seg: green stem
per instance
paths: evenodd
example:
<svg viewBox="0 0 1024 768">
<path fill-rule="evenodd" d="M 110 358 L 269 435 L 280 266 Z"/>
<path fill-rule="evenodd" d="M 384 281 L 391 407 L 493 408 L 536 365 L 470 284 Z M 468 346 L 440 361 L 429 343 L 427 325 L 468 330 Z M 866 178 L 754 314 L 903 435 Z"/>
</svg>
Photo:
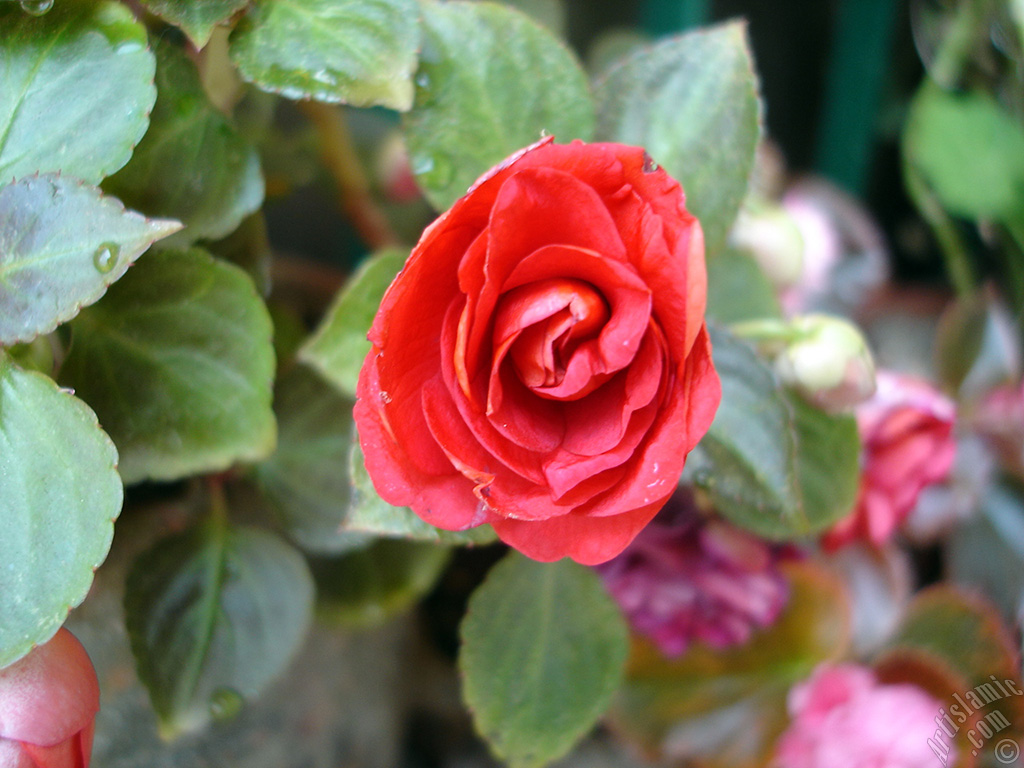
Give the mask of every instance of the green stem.
<svg viewBox="0 0 1024 768">
<path fill-rule="evenodd" d="M 904 181 L 908 192 L 922 216 L 932 229 L 944 258 L 949 279 L 958 295 L 965 297 L 972 294 L 976 285 L 976 279 L 971 262 L 970 252 L 963 240 L 956 223 L 943 207 L 924 179 L 907 156 L 904 149 Z"/>
<path fill-rule="evenodd" d="M 299 107 L 311 121 L 318 132 L 321 155 L 325 165 L 337 184 L 341 209 L 351 222 L 361 238 L 372 251 L 398 244 L 399 239 L 393 231 L 387 218 L 376 204 L 370 190 L 370 185 L 363 171 L 343 113 L 339 107 L 314 101 L 299 102 Z"/>
</svg>

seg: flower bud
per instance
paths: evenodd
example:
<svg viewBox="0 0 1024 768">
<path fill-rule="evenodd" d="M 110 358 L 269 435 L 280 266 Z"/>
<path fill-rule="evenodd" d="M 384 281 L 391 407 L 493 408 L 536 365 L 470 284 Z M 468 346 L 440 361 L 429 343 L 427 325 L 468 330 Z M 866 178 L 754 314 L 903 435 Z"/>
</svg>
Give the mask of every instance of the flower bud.
<svg viewBox="0 0 1024 768">
<path fill-rule="evenodd" d="M 96 674 L 86 651 L 70 632 L 62 628 L 51 640 L 0 671 L 0 768 L 88 768 L 91 754 L 95 717 L 99 707 L 99 689 Z"/>
<path fill-rule="evenodd" d="M 799 282 L 804 271 L 803 257 L 804 247 L 803 238 L 795 220 L 781 206 L 765 204 L 742 210 L 730 235 L 730 244 L 751 254 L 772 284 L 779 290 L 790 288 Z"/>
<path fill-rule="evenodd" d="M 857 327 L 843 319 L 825 315 L 806 315 L 792 320 L 795 339 L 775 359 L 776 372 L 784 383 L 795 388 L 811 403 L 827 411 L 839 411 L 853 407 L 871 396 L 875 389 L 875 370 L 873 360 L 865 339 Z"/>
</svg>

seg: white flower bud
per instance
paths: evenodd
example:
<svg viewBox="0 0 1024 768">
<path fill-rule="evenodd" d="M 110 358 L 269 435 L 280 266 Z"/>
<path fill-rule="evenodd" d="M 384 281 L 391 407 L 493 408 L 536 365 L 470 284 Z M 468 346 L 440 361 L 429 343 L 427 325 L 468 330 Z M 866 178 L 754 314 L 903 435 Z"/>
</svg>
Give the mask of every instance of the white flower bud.
<svg viewBox="0 0 1024 768">
<path fill-rule="evenodd" d="M 840 318 L 824 315 L 806 315 L 792 320 L 795 338 L 775 359 L 776 372 L 784 383 L 795 388 L 813 404 L 827 411 L 839 411 L 853 407 L 871 396 L 875 389 L 875 367 L 869 348 L 859 329 L 850 322 Z"/>
</svg>

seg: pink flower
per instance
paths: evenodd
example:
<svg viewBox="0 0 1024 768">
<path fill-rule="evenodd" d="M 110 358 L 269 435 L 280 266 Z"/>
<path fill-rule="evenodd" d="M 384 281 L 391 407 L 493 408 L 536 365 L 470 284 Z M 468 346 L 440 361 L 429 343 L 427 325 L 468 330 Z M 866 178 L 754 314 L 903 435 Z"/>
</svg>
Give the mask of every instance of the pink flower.
<svg viewBox="0 0 1024 768">
<path fill-rule="evenodd" d="M 95 716 L 99 708 L 99 687 L 93 666 L 83 647 L 70 632 L 62 628 L 49 642 L 36 648 L 23 658 L 0 670 L 0 768 L 89 768 Z"/>
<path fill-rule="evenodd" d="M 887 371 L 877 373 L 877 390 L 874 396 L 857 409 L 857 420 L 863 444 L 860 490 L 853 512 L 834 526 L 824 537 L 825 547 L 834 549 L 853 540 L 862 539 L 878 546 L 884 543 L 912 511 L 923 488 L 946 479 L 952 465 L 956 448 L 952 432 L 955 418 L 954 403 L 925 381 Z"/>
<path fill-rule="evenodd" d="M 880 684 L 870 669 L 851 664 L 818 667 L 808 680 L 794 687 L 790 692 L 787 705 L 793 721 L 779 740 L 772 765 L 776 768 L 932 768 L 940 763 L 929 742 L 936 735 L 935 718 L 939 716 L 942 705 L 923 690 L 911 684 Z M 946 765 L 955 764 L 955 754 L 951 749 Z M 935 745 L 946 756 L 947 743 Z"/>
<path fill-rule="evenodd" d="M 694 640 L 719 648 L 746 642 L 757 628 L 767 627 L 775 621 L 788 599 L 788 583 L 777 565 L 783 551 L 718 519 L 702 516 L 687 493 L 679 490 L 656 519 L 646 527 L 623 554 L 598 568 L 609 590 L 627 616 L 634 629 L 654 641 L 666 656 L 680 656 Z"/>
</svg>

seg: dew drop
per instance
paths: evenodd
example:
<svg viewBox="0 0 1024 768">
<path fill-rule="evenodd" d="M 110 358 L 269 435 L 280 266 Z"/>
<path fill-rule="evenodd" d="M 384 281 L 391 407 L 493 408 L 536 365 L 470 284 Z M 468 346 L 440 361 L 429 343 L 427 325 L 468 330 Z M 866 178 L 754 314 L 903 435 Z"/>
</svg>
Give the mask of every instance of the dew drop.
<svg viewBox="0 0 1024 768">
<path fill-rule="evenodd" d="M 424 71 L 420 71 L 415 77 L 415 84 L 419 87 L 423 89 L 427 89 L 430 87 L 431 81 L 428 73 Z"/>
<path fill-rule="evenodd" d="M 100 245 L 93 254 L 93 263 L 98 272 L 102 274 L 106 274 L 112 271 L 117 264 L 119 255 L 119 247 L 116 243 L 108 242 Z"/>
<path fill-rule="evenodd" d="M 23 11 L 34 16 L 41 16 L 51 10 L 54 4 L 54 0 L 20 0 L 20 5 Z"/>
<path fill-rule="evenodd" d="M 644 173 L 651 173 L 659 170 L 659 165 L 650 155 L 645 152 L 643 158 L 643 164 L 642 169 Z"/>
<path fill-rule="evenodd" d="M 392 402 L 392 398 L 390 394 L 384 390 L 379 393 L 380 400 L 385 404 L 389 404 Z"/>
<path fill-rule="evenodd" d="M 209 703 L 210 712 L 214 720 L 221 722 L 232 719 L 238 715 L 242 708 L 244 700 L 239 692 L 231 688 L 221 687 L 213 691 Z"/>
</svg>

